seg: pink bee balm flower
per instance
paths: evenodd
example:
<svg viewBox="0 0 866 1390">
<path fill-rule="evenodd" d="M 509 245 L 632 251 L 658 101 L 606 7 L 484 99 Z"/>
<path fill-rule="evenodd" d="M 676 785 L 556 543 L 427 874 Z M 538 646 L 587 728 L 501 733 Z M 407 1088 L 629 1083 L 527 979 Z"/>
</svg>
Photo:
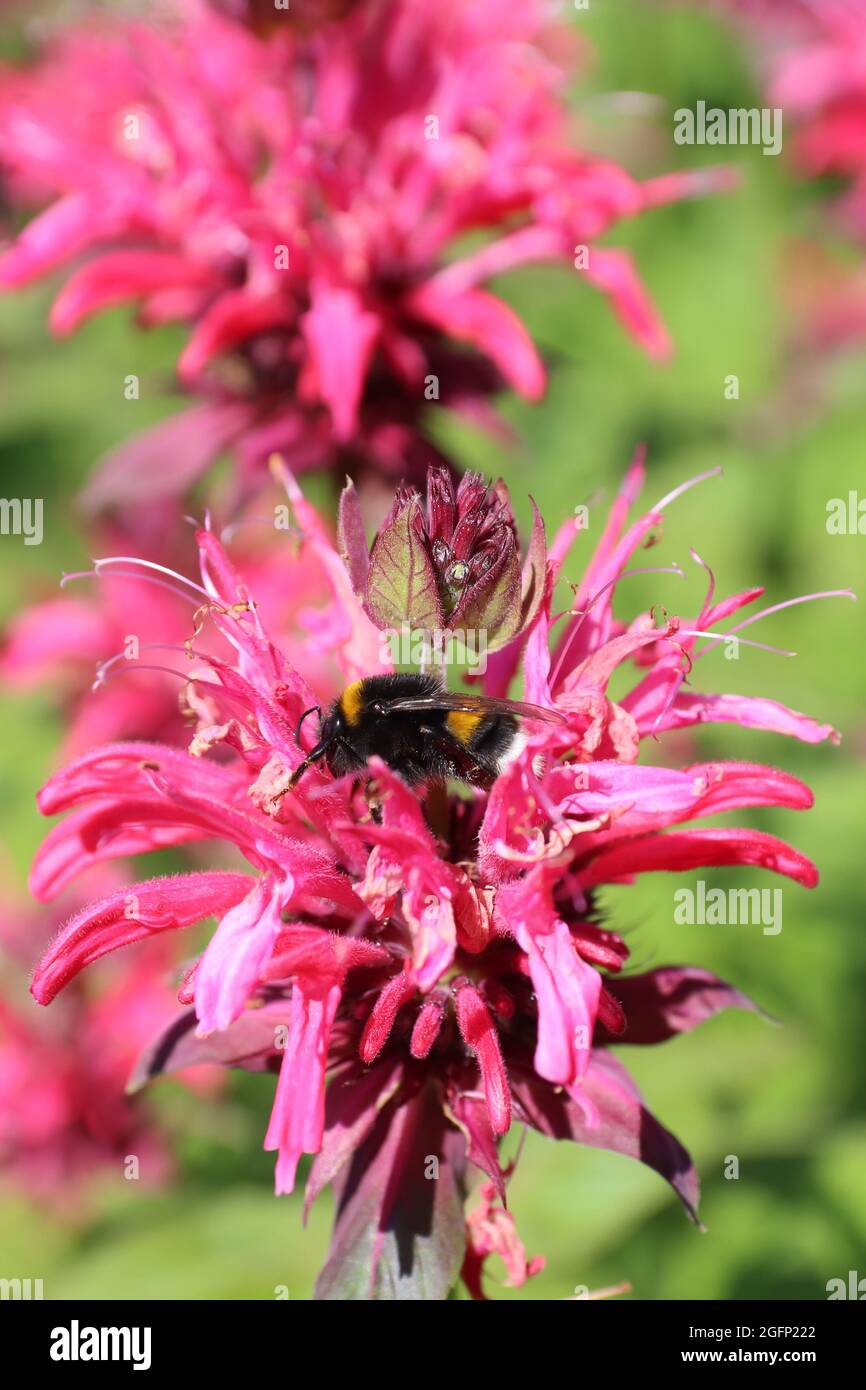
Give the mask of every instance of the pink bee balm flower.
<svg viewBox="0 0 866 1390">
<path fill-rule="evenodd" d="M 655 530 L 682 487 L 627 524 L 644 475 L 635 460 L 555 642 L 550 594 L 580 532 L 570 520 L 549 546 L 543 599 L 528 627 L 490 663 L 488 693 L 501 695 L 520 664 L 527 698 L 558 712 L 561 721 L 527 726 L 528 743 L 486 790 L 466 798 L 432 787 L 411 788 L 379 757 L 353 777 L 335 779 L 321 761 L 293 780 L 316 735 L 302 716 L 320 697 L 270 638 L 252 596 L 211 531 L 198 533 L 209 620 L 236 653 L 231 662 L 201 655 L 203 670 L 180 672 L 201 719 L 189 753 L 153 743 L 119 743 L 85 755 L 54 776 L 38 796 L 43 813 L 69 812 L 39 852 L 31 878 L 36 897 L 49 896 L 86 865 L 157 847 L 216 839 L 236 846 L 250 866 L 149 879 L 126 894 L 110 894 L 71 918 L 33 976 L 34 997 L 47 1004 L 83 967 L 121 946 L 215 916 L 220 924 L 180 990 L 185 1011 L 138 1064 L 139 1080 L 203 1059 L 280 1073 L 265 1147 L 276 1152 L 276 1191 L 291 1192 L 302 1154 L 316 1155 L 307 1182 L 308 1203 L 330 1182 L 339 1201 L 334 1243 L 317 1288 L 320 1298 L 446 1297 L 467 1252 L 462 1213 L 468 1166 L 482 1169 L 503 1207 L 506 1187 L 497 1144 L 516 1120 L 553 1137 L 626 1153 L 658 1169 L 694 1214 L 698 1182 L 685 1149 L 649 1112 L 610 1044 L 658 1042 L 728 1006 L 752 1007 L 736 990 L 702 971 L 672 965 L 622 979 L 628 949 L 616 931 L 600 924 L 598 890 L 649 872 L 757 864 L 809 888 L 818 878 L 813 863 L 775 836 L 747 828 L 705 826 L 714 813 L 758 806 L 809 807 L 812 794 L 798 779 L 761 764 L 716 761 L 675 769 L 638 763 L 641 739 L 713 719 L 788 733 L 812 743 L 835 735 L 832 729 L 769 699 L 698 692 L 686 680 L 704 636 L 731 641 L 752 621 L 737 616 L 762 590 L 716 599 L 713 581 L 695 618 L 639 615 L 626 625 L 613 615 L 614 592 L 634 551 Z M 303 546 L 325 567 L 345 609 L 345 627 L 335 651 L 347 681 L 378 671 L 379 636 L 313 509 L 288 477 Z M 491 1211 L 470 1237 L 470 1250 L 504 1250 L 519 1263 L 508 1219 Z M 631 676 L 616 702 L 607 691 L 614 671 Z M 432 1157 L 440 1180 L 424 1177 Z"/>
<path fill-rule="evenodd" d="M 724 7 L 748 22 L 747 33 L 756 40 L 755 55 L 764 79 L 768 103 L 783 109 L 786 135 L 790 135 L 794 161 L 800 172 L 813 179 L 834 174 L 847 182 L 847 190 L 836 206 L 860 240 L 866 235 L 866 9 L 861 0 L 758 0 L 724 0 Z"/>
<path fill-rule="evenodd" d="M 795 323 L 796 371 L 791 397 L 809 401 L 826 372 L 828 351 L 860 343 L 866 335 L 866 268 L 862 261 L 852 269 L 850 256 L 839 255 L 838 232 L 854 237 L 860 248 L 866 237 L 866 7 L 861 0 L 712 0 L 714 6 L 738 19 L 762 83 L 766 106 L 783 111 L 785 151 L 791 170 L 814 184 L 813 191 L 827 216 L 822 232 L 809 241 L 792 241 L 786 248 L 781 270 L 783 293 Z"/>
<path fill-rule="evenodd" d="M 280 10 L 259 27 L 260 7 L 241 7 L 239 20 L 198 0 L 179 0 L 164 20 L 106 19 L 59 33 L 35 67 L 4 71 L 0 83 L 0 164 L 15 202 L 43 208 L 0 257 L 0 286 L 15 289 L 74 262 L 49 318 L 55 334 L 71 334 L 88 317 L 116 304 L 134 303 L 143 325 L 183 322 L 189 333 L 177 365 L 181 384 L 203 398 L 187 413 L 139 437 L 113 457 L 89 490 L 92 504 L 180 493 L 222 450 L 236 449 L 242 486 L 275 448 L 297 472 L 331 465 L 343 473 L 367 466 L 399 478 L 429 460 L 432 446 L 421 438 L 424 402 L 433 398 L 489 420 L 486 396 L 504 383 L 533 400 L 544 390 L 545 370 L 524 324 L 486 284 L 514 266 L 550 261 L 574 265 L 603 293 L 638 344 L 653 357 L 667 357 L 671 342 L 626 253 L 601 242 L 611 226 L 661 203 L 723 184 L 720 175 L 671 175 L 640 184 L 617 165 L 574 149 L 564 99 L 574 44 L 539 0 L 515 7 L 453 0 L 431 6 L 411 0 L 315 8 L 313 27 Z M 487 242 L 455 259 L 457 239 L 482 232 Z"/>
</svg>

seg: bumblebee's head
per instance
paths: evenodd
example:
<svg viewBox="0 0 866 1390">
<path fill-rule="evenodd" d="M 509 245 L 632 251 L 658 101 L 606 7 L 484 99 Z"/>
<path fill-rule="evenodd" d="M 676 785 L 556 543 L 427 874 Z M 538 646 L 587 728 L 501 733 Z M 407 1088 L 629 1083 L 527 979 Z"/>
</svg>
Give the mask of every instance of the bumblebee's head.
<svg viewBox="0 0 866 1390">
<path fill-rule="evenodd" d="M 320 725 L 319 742 L 317 747 L 325 746 L 325 750 L 335 743 L 344 728 L 344 721 L 339 706 L 335 706 L 329 712 Z"/>
<path fill-rule="evenodd" d="M 337 712 L 334 708 L 320 725 L 318 742 L 294 771 L 289 782 L 290 787 L 294 787 L 309 767 L 327 755 L 329 748 L 332 747 L 338 735 Z M 316 712 L 321 719 L 321 707 L 315 706 L 304 711 L 299 720 L 296 730 L 296 742 L 300 744 L 301 729 L 308 716 Z"/>
<path fill-rule="evenodd" d="M 320 707 L 316 706 L 304 712 L 297 726 L 296 741 L 300 744 L 300 732 L 304 721 L 311 713 L 318 713 L 321 721 L 318 741 L 292 775 L 289 786 L 294 787 L 309 767 L 324 758 L 330 770 L 337 773 L 345 770 L 335 766 L 335 755 L 340 748 L 345 746 L 345 737 L 350 725 L 358 721 L 349 718 L 344 702 L 345 693 L 333 705 L 322 721 Z"/>
</svg>

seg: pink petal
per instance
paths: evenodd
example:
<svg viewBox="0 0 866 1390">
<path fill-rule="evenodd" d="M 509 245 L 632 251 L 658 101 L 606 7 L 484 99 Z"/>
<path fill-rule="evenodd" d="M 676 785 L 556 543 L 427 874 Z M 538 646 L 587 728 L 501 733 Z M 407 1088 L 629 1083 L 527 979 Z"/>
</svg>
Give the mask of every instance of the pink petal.
<svg viewBox="0 0 866 1390">
<path fill-rule="evenodd" d="M 223 292 L 199 321 L 178 362 L 178 372 L 181 379 L 188 382 L 198 376 L 211 359 L 220 354 L 231 350 L 248 339 L 272 329 L 288 325 L 291 321 L 291 302 L 281 295 L 256 296 L 248 288 Z"/>
<path fill-rule="evenodd" d="M 204 1035 L 228 1028 L 244 1011 L 258 984 L 281 927 L 281 900 L 267 881 L 261 879 L 255 882 L 243 900 L 237 902 L 222 919 L 202 957 L 196 977 L 194 998 L 200 1033 Z"/>
<path fill-rule="evenodd" d="M 254 407 L 246 401 L 225 400 L 209 402 L 191 407 L 137 434 L 104 457 L 90 479 L 82 495 L 83 504 L 92 512 L 115 504 L 128 505 L 181 495 L 235 437 L 251 423 Z"/>
<path fill-rule="evenodd" d="M 96 864 L 208 838 L 206 828 L 174 825 L 128 824 L 120 823 L 113 801 L 101 800 L 73 811 L 45 837 L 34 858 L 28 885 L 32 896 L 41 902 L 50 901 L 77 877 Z M 151 808 L 145 805 L 143 811 L 146 816 Z"/>
<path fill-rule="evenodd" d="M 566 924 L 557 917 L 553 906 L 550 870 L 532 870 L 523 878 L 498 890 L 496 905 L 498 917 L 528 956 L 531 977 L 538 1000 L 538 1034 L 534 1066 L 539 1075 L 560 1085 L 570 1085 L 580 1080 L 588 1065 L 601 984 L 601 976 L 578 955 Z"/>
<path fill-rule="evenodd" d="M 264 1143 L 265 1150 L 279 1150 L 276 1172 L 276 1195 L 292 1193 L 294 1186 L 297 1164 L 302 1153 L 316 1153 L 321 1149 L 324 1130 L 325 1102 L 325 1074 L 330 1033 L 341 995 L 339 984 L 308 995 L 305 985 L 299 982 L 293 987 L 288 1041 L 281 1067 L 274 1104 Z"/>
<path fill-rule="evenodd" d="M 368 371 L 379 330 L 379 317 L 364 309 L 361 299 L 354 290 L 333 286 L 322 280 L 315 280 L 310 287 L 311 308 L 301 319 L 301 326 L 315 371 L 319 394 L 330 410 L 337 439 L 349 440 L 358 428 L 358 413 Z"/>
<path fill-rule="evenodd" d="M 63 927 L 36 969 L 31 987 L 32 993 L 39 1003 L 47 1004 L 81 969 L 119 947 L 160 932 L 190 925 L 209 915 L 218 914 L 238 903 L 250 889 L 250 876 L 241 874 L 213 872 L 187 874 L 150 880 L 132 885 L 92 904 L 77 914 Z"/>
<path fill-rule="evenodd" d="M 584 273 L 589 282 L 608 296 L 616 313 L 628 331 L 652 358 L 664 361 L 673 356 L 673 344 L 656 309 L 640 281 L 629 253 L 619 250 L 606 249 L 592 246 Z"/>
<path fill-rule="evenodd" d="M 834 743 L 840 742 L 840 734 L 830 724 L 821 724 L 809 717 L 770 699 L 732 694 L 703 694 L 696 692 L 682 692 L 677 697 L 667 714 L 659 722 L 656 731 L 688 727 L 706 722 L 733 722 L 745 727 L 761 729 L 797 738 L 806 743 L 817 743 L 828 739 Z M 623 703 L 628 707 L 628 699 Z"/>
<path fill-rule="evenodd" d="M 755 865 L 786 875 L 808 887 L 814 887 L 818 880 L 817 870 L 810 860 L 774 836 L 754 830 L 736 828 L 732 829 L 689 830 L 642 838 L 601 852 L 577 873 L 584 889 L 605 882 L 627 882 L 641 872 L 665 870 L 681 872 L 700 867 L 739 865 Z"/>
<path fill-rule="evenodd" d="M 94 231 L 94 208 L 90 198 L 81 193 L 73 193 L 62 198 L 32 220 L 19 235 L 15 243 L 0 259 L 0 287 L 9 288 L 22 286 L 74 256 L 91 244 Z"/>
<path fill-rule="evenodd" d="M 0 662 L 0 676 L 11 685 L 26 686 L 45 677 L 50 672 L 60 676 L 65 663 L 95 662 L 104 656 L 112 637 L 111 625 L 104 612 L 96 607 L 65 595 L 28 607 L 14 617 L 7 627 Z"/>
<path fill-rule="evenodd" d="M 197 265 L 181 255 L 155 251 L 119 251 L 103 255 L 85 265 L 72 276 L 54 302 L 48 323 L 57 335 L 69 335 L 89 316 L 105 308 L 170 287 L 203 287 L 213 282 L 214 274 L 209 268 Z"/>
<path fill-rule="evenodd" d="M 511 308 L 490 294 L 476 289 L 453 293 L 434 279 L 410 292 L 405 302 L 408 312 L 462 341 L 468 342 L 491 359 L 507 381 L 525 398 L 537 401 L 543 394 L 546 383 L 544 368 L 533 342 L 521 321 Z"/>
</svg>

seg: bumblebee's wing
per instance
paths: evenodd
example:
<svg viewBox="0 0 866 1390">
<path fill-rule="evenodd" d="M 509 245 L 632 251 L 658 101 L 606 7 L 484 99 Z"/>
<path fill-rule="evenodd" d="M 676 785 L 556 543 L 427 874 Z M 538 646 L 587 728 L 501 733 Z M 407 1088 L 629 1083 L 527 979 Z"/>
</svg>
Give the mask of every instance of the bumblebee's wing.
<svg viewBox="0 0 866 1390">
<path fill-rule="evenodd" d="M 400 698 L 387 702 L 388 711 L 421 711 L 427 709 L 443 709 L 483 714 L 487 712 L 509 713 L 522 718 L 541 722 L 567 725 L 567 719 L 558 711 L 530 703 L 490 697 L 469 695 L 457 692 L 443 691 L 434 695 L 414 698 Z"/>
</svg>

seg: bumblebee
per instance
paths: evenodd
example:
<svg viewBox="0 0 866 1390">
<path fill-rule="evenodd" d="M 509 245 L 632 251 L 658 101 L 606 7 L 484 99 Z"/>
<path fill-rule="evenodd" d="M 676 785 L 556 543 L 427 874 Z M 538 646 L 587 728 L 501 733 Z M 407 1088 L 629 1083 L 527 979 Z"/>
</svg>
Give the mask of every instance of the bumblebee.
<svg viewBox="0 0 866 1390">
<path fill-rule="evenodd" d="M 518 720 L 523 719 L 566 724 L 564 717 L 555 711 L 530 704 L 448 691 L 434 675 L 412 673 L 377 675 L 354 681 L 336 699 L 321 722 L 318 742 L 294 772 L 290 784 L 294 787 L 309 767 L 323 759 L 335 778 L 364 768 L 370 756 L 378 756 L 411 786 L 454 778 L 476 786 L 488 787 L 525 744 Z M 316 705 L 302 715 L 296 733 L 299 742 L 302 723 L 310 714 L 322 712 Z"/>
</svg>

